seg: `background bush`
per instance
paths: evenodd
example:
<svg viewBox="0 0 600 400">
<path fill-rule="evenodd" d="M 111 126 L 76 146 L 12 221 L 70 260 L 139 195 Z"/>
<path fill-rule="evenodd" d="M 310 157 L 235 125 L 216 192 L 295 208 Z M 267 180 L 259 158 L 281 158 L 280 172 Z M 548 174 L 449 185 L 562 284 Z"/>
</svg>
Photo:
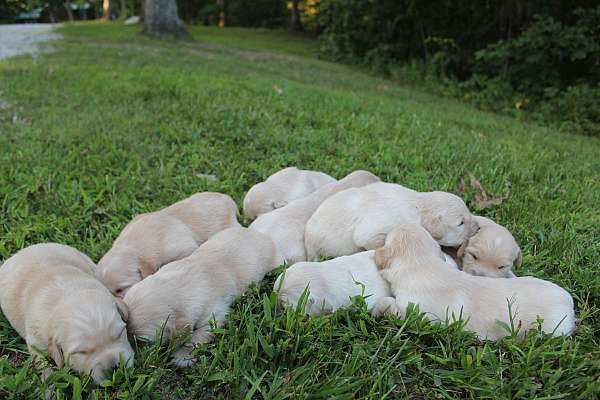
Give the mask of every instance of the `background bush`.
<svg viewBox="0 0 600 400">
<path fill-rule="evenodd" d="M 565 127 L 582 133 L 599 134 L 600 107 L 595 103 L 600 95 L 597 84 L 600 80 L 600 6 L 590 1 L 525 1 L 513 0 L 478 2 L 439 0 L 420 2 L 413 0 L 323 0 L 319 3 L 318 19 L 323 31 L 321 35 L 322 51 L 329 58 L 368 66 L 381 72 L 401 75 L 409 69 L 398 65 L 422 68 L 422 77 L 435 81 L 439 91 L 456 95 L 489 109 L 518 112 L 535 110 L 540 118 L 567 121 Z"/>
</svg>

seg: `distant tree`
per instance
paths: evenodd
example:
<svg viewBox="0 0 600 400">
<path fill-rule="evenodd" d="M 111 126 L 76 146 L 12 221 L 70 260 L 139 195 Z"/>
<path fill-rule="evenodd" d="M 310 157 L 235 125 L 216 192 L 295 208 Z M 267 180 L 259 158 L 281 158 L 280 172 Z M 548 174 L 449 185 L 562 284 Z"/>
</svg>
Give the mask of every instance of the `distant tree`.
<svg viewBox="0 0 600 400">
<path fill-rule="evenodd" d="M 74 21 L 74 18 L 71 7 L 71 2 L 70 0 L 66 0 L 65 3 L 63 3 L 64 8 L 67 14 L 69 21 Z"/>
<path fill-rule="evenodd" d="M 225 27 L 225 0 L 216 0 L 216 3 L 219 9 L 219 19 L 218 26 L 222 28 Z"/>
<path fill-rule="evenodd" d="M 150 35 L 159 36 L 172 35 L 180 39 L 188 39 L 189 35 L 177 13 L 177 5 L 175 0 L 145 0 L 144 9 L 144 33 Z"/>
<path fill-rule="evenodd" d="M 105 20 L 110 20 L 110 0 L 103 0 L 103 12 L 102 19 Z"/>
<path fill-rule="evenodd" d="M 291 14 L 291 20 L 290 29 L 293 31 L 300 32 L 304 31 L 304 29 L 301 21 L 300 14 L 299 6 L 300 0 L 292 0 L 291 3 L 292 3 Z"/>
</svg>

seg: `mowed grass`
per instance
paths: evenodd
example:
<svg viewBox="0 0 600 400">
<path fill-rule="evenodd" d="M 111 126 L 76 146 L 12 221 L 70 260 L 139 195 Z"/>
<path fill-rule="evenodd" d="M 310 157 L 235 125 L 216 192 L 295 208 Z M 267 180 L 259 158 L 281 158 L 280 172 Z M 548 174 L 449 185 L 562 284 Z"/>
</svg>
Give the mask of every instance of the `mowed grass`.
<svg viewBox="0 0 600 400">
<path fill-rule="evenodd" d="M 64 40 L 52 44 L 55 51 L 36 58 L 24 57 L 0 61 L 0 255 L 2 261 L 26 245 L 51 241 L 74 246 L 98 260 L 130 219 L 138 213 L 158 209 L 201 190 L 229 193 L 240 205 L 246 189 L 288 164 L 321 170 L 339 178 L 356 169 L 368 169 L 385 180 L 424 190 L 453 190 L 468 170 L 492 193 L 500 194 L 510 182 L 510 195 L 499 207 L 483 212 L 511 230 L 523 248 L 524 264 L 515 273 L 545 278 L 566 288 L 575 297 L 579 326 L 573 338 L 551 338 L 532 331 L 523 341 L 510 336 L 497 343 L 479 341 L 456 323 L 445 326 L 427 323 L 415 310 L 404 319 L 372 318 L 360 303 L 329 316 L 307 319 L 292 311 L 277 313 L 272 289 L 274 273 L 236 302 L 227 324 L 216 330 L 216 341 L 198 349 L 199 363 L 187 370 L 174 369 L 169 363 L 169 348 L 138 344 L 135 370 L 118 369 L 100 388 L 63 368 L 43 383 L 28 357 L 25 345 L 3 316 L 0 320 L 0 398 L 39 398 L 50 391 L 58 398 L 129 399 L 269 398 L 485 398 L 594 399 L 600 395 L 600 278 L 600 140 L 557 132 L 479 111 L 454 101 L 431 96 L 346 67 L 315 59 L 316 42 L 278 32 L 206 28 L 191 29 L 198 42 L 184 43 L 140 37 L 136 27 L 91 23 L 63 27 Z M 217 181 L 204 180 L 202 173 L 216 175 Z"/>
</svg>

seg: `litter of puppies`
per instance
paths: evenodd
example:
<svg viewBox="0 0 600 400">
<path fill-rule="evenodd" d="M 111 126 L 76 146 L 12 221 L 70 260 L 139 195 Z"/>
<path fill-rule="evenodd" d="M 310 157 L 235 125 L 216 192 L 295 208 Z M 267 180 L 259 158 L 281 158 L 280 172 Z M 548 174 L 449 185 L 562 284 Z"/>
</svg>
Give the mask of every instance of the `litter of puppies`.
<svg viewBox="0 0 600 400">
<path fill-rule="evenodd" d="M 513 268 L 522 266 L 522 252 L 511 232 L 488 218 L 472 215 L 461 198 L 447 192 L 419 192 L 394 183 L 385 183 L 368 171 L 354 171 L 339 181 L 319 171 L 305 171 L 289 166 L 251 188 L 242 202 L 246 221 L 253 221 L 247 229 L 239 225 L 237 205 L 227 194 L 201 192 L 158 211 L 136 216 L 124 229 L 98 264 L 74 248 L 56 243 L 34 244 L 14 254 L 0 268 L 0 305 L 6 318 L 26 343 L 31 354 L 40 359 L 47 353 L 59 368 L 68 363 L 74 371 L 90 375 L 97 384 L 121 361 L 132 367 L 135 356 L 127 334 L 147 341 L 168 340 L 175 336 L 188 334 L 190 339 L 173 354 L 173 364 L 182 367 L 194 364 L 194 346 L 212 341 L 211 327 L 223 324 L 232 302 L 276 267 L 285 263 L 290 266 L 277 278 L 274 287 L 281 307 L 297 307 L 304 297 L 304 313 L 315 316 L 351 306 L 353 297 L 364 296 L 367 308 L 373 315 L 388 318 L 402 317 L 409 304 L 416 304 L 429 320 L 443 322 L 450 318 L 466 320 L 465 327 L 483 340 L 498 340 L 509 333 L 501 327 L 511 322 L 523 327 L 521 333 L 536 326 L 551 335 L 570 335 L 576 329 L 573 297 L 558 285 L 532 277 L 516 277 Z"/>
</svg>

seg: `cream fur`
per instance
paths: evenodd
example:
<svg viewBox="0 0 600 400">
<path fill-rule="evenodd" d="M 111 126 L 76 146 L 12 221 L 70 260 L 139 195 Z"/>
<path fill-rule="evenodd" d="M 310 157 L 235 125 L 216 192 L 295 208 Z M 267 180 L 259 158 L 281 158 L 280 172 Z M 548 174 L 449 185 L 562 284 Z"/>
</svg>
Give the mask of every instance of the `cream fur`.
<svg viewBox="0 0 600 400">
<path fill-rule="evenodd" d="M 380 180 L 376 176 L 366 171 L 355 171 L 339 181 L 325 185 L 316 191 L 281 208 L 260 216 L 251 224 L 250 228 L 264 233 L 270 236 L 287 262 L 291 264 L 301 261 L 306 261 L 306 251 L 304 245 L 304 232 L 307 221 L 323 201 L 336 193 L 349 188 L 363 186 Z"/>
<path fill-rule="evenodd" d="M 480 228 L 477 233 L 468 239 L 459 249 L 457 253 L 458 263 L 462 266 L 462 270 L 473 275 L 493 277 L 511 278 L 515 276 L 512 270 L 513 266 L 520 266 L 522 258 L 521 251 L 512 234 L 505 228 L 485 217 L 475 216 L 475 220 Z"/>
<path fill-rule="evenodd" d="M 300 262 L 293 265 L 278 277 L 274 285 L 274 291 L 279 292 L 279 302 L 285 307 L 297 307 L 301 297 L 307 287 L 309 291 L 305 311 L 308 315 L 318 315 L 322 313 L 331 313 L 340 308 L 351 306 L 351 298 L 358 296 L 364 296 L 367 307 L 370 311 L 381 298 L 391 296 L 389 285 L 381 276 L 374 261 L 374 251 L 370 250 L 321 262 Z M 448 262 L 448 267 L 457 269 L 455 262 L 451 258 Z"/>
<path fill-rule="evenodd" d="M 129 309 L 129 331 L 144 340 L 157 340 L 164 326 L 163 343 L 170 337 L 187 332 L 191 333 L 191 341 L 174 355 L 174 362 L 180 366 L 186 366 L 193 362 L 191 355 L 193 345 L 210 341 L 212 337 L 210 330 L 212 320 L 218 325 L 222 324 L 232 302 L 244 293 L 251 284 L 262 280 L 265 274 L 281 263 L 281 259 L 271 239 L 264 234 L 245 228 L 238 227 L 225 230 L 215 235 L 186 258 L 166 265 L 153 275 L 133 286 L 126 294 L 124 300 Z"/>
<path fill-rule="evenodd" d="M 219 193 L 205 192 L 196 194 L 159 211 L 136 216 L 123 230 L 110 249 L 99 262 L 96 275 L 115 295 L 122 297 L 131 286 L 157 271 L 163 265 L 186 257 L 217 232 L 227 228 L 240 226 L 237 220 L 237 206 L 229 196 Z"/>
<path fill-rule="evenodd" d="M 396 184 L 378 182 L 366 186 L 346 190 L 330 197 L 319 207 L 306 224 L 305 244 L 308 260 L 315 260 L 321 257 L 335 257 L 352 254 L 364 250 L 370 250 L 382 246 L 388 232 L 398 225 L 419 223 L 426 228 L 435 239 L 442 245 L 459 247 L 476 229 L 476 224 L 463 201 L 455 195 L 444 192 L 428 192 L 420 193 Z"/>
<path fill-rule="evenodd" d="M 382 297 L 391 295 L 389 285 L 381 277 L 374 262 L 373 255 L 374 251 L 367 251 L 349 256 L 345 256 L 322 262 L 300 262 L 293 265 L 278 277 L 274 285 L 274 290 L 279 293 L 279 302 L 286 307 L 296 307 L 304 291 L 308 287 L 309 292 L 305 312 L 310 315 L 318 315 L 322 313 L 330 313 L 340 308 L 351 305 L 351 297 L 363 295 L 370 310 L 377 300 Z"/>
<path fill-rule="evenodd" d="M 13 327 L 26 342 L 30 352 L 35 355 L 47 351 L 59 367 L 68 362 L 75 371 L 90 374 L 96 384 L 106 378 L 107 371 L 115 367 L 121 357 L 132 367 L 134 360 L 133 350 L 128 342 L 124 319 L 128 315 L 121 301 L 115 298 L 93 275 L 94 264 L 86 255 L 68 246 L 49 243 L 27 247 L 8 259 L 0 269 L 0 303 L 3 312 Z"/>
<path fill-rule="evenodd" d="M 249 221 L 256 219 L 259 215 L 264 214 L 284 206 L 292 201 L 306 196 L 323 186 L 336 181 L 333 177 L 319 171 L 301 170 L 295 167 L 287 167 L 269 176 L 266 180 L 255 185 L 248 191 L 243 201 L 244 216 Z"/>
<path fill-rule="evenodd" d="M 467 319 L 466 328 L 473 331 L 481 338 L 496 340 L 508 334 L 496 321 L 501 321 L 510 324 L 508 302 L 512 302 L 512 313 L 515 326 L 521 326 L 521 333 L 535 326 L 538 315 L 544 320 L 541 327 L 544 332 L 560 335 L 570 335 L 575 328 L 575 318 L 572 298 L 565 290 L 554 284 L 537 278 L 523 277 L 508 279 L 497 279 L 486 277 L 477 277 L 447 268 L 435 254 L 437 244 L 423 228 L 417 225 L 408 225 L 394 229 L 387 237 L 384 246 L 376 251 L 375 259 L 384 279 L 389 282 L 396 301 L 396 312 L 402 313 L 409 303 L 418 304 L 421 311 L 426 313 L 429 319 L 436 321 L 444 321 L 451 317 Z M 389 299 L 376 306 L 383 308 Z"/>
</svg>

